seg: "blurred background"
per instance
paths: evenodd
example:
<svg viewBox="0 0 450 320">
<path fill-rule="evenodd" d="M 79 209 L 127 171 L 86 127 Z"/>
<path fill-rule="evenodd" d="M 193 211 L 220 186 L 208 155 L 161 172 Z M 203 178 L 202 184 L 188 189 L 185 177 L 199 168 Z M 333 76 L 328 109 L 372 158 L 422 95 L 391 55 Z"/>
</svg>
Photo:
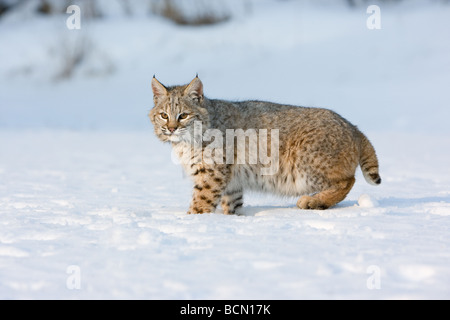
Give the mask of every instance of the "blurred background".
<svg viewBox="0 0 450 320">
<path fill-rule="evenodd" d="M 207 97 L 236 100 L 258 99 L 290 104 L 331 108 L 367 131 L 433 132 L 448 133 L 450 66 L 450 4 L 446 0 L 380 1 L 350 0 L 330 1 L 284 0 L 68 0 L 0 0 L 0 128 L 8 129 L 145 130 L 152 128 L 146 116 L 152 105 L 150 81 L 154 74 L 165 85 L 186 84 L 198 73 L 203 82 Z M 66 10 L 72 4 L 80 7 L 79 29 L 68 28 L 75 21 L 74 12 Z M 378 28 L 369 28 L 375 17 L 368 7 L 374 4 L 379 7 Z"/>
</svg>

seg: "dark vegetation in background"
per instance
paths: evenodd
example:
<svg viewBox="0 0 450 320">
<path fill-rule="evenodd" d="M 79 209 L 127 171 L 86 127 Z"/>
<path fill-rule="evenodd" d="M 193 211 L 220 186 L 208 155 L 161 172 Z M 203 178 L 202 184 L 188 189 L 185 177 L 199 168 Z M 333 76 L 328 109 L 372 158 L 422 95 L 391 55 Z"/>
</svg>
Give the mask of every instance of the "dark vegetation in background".
<svg viewBox="0 0 450 320">
<path fill-rule="evenodd" d="M 227 1 L 214 0 L 143 0 L 148 2 L 148 11 L 165 18 L 179 25 L 186 26 L 195 26 L 210 25 L 225 22 L 232 18 L 232 11 L 226 6 L 231 4 Z M 6 13 L 20 6 L 30 2 L 35 3 L 35 10 L 40 13 L 45 15 L 65 13 L 65 9 L 72 4 L 82 5 L 84 17 L 99 18 L 103 16 L 97 0 L 67 0 L 63 1 L 59 0 L 0 0 L 0 18 Z M 372 4 L 405 2 L 405 0 L 339 0 L 345 4 L 352 8 L 371 5 Z M 133 4 L 130 0 L 116 0 L 121 6 L 125 14 L 131 16 Z M 251 6 L 251 0 L 242 0 L 243 5 L 247 7 Z M 450 3 L 450 0 L 428 0 L 432 2 Z M 302 0 L 273 0 L 276 1 L 304 1 Z"/>
</svg>

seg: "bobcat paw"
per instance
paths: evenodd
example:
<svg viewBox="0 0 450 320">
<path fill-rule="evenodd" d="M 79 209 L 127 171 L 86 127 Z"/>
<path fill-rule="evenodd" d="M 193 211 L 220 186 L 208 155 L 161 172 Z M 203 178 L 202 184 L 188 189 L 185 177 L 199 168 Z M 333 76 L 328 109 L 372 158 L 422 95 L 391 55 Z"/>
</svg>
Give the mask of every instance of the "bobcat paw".
<svg viewBox="0 0 450 320">
<path fill-rule="evenodd" d="M 186 212 L 188 213 L 186 214 L 203 214 L 203 211 L 199 210 L 199 211 L 190 210 Z"/>
<path fill-rule="evenodd" d="M 323 210 L 329 208 L 325 205 L 319 200 L 313 197 L 309 196 L 303 196 L 298 200 L 297 204 L 297 208 L 298 207 L 301 209 L 308 209 Z"/>
<path fill-rule="evenodd" d="M 202 208 L 192 207 L 188 210 L 187 214 L 197 214 L 210 213 L 206 211 Z"/>
</svg>

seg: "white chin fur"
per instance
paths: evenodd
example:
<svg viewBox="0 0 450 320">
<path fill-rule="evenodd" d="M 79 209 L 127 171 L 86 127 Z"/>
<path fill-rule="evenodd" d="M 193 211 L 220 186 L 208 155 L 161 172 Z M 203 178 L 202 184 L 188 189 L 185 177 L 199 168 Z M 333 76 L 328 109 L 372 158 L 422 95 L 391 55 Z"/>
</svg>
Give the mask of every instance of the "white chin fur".
<svg viewBox="0 0 450 320">
<path fill-rule="evenodd" d="M 174 142 L 178 142 L 180 141 L 180 137 L 177 135 L 175 135 L 171 134 L 173 135 L 168 136 L 169 141 Z"/>
</svg>

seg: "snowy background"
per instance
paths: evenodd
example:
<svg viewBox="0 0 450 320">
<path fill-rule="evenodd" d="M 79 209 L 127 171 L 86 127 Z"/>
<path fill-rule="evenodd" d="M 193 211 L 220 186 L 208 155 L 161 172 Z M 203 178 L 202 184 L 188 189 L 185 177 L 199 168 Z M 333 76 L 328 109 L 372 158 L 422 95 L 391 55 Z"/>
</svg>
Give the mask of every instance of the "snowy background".
<svg viewBox="0 0 450 320">
<path fill-rule="evenodd" d="M 97 15 L 81 16 L 81 30 L 67 30 L 64 1 L 49 1 L 56 9 L 51 14 L 37 13 L 43 1 L 0 1 L 18 6 L 0 15 L 0 299 L 423 299 L 450 299 L 450 18 L 450 5 L 444 1 L 393 1 L 375 2 L 381 9 L 381 29 L 370 30 L 366 26 L 368 1 L 339 1 L 273 0 L 215 1 L 205 10 L 205 2 L 183 9 L 190 18 L 199 10 L 224 18 L 222 23 L 198 26 L 177 24 L 161 16 L 161 1 L 95 1 Z M 368 186 L 358 168 L 356 184 L 345 201 L 326 211 L 303 211 L 294 207 L 297 199 L 247 193 L 243 216 L 227 216 L 220 214 L 186 215 L 191 195 L 191 182 L 183 176 L 181 168 L 171 161 L 170 147 L 156 140 L 147 113 L 152 107 L 150 81 L 154 73 L 166 85 L 188 83 L 198 71 L 208 97 L 227 99 L 263 99 L 283 103 L 332 108 L 363 130 L 376 148 L 380 162 L 381 186 Z M 90 1 L 77 2 L 85 15 Z"/>
</svg>

